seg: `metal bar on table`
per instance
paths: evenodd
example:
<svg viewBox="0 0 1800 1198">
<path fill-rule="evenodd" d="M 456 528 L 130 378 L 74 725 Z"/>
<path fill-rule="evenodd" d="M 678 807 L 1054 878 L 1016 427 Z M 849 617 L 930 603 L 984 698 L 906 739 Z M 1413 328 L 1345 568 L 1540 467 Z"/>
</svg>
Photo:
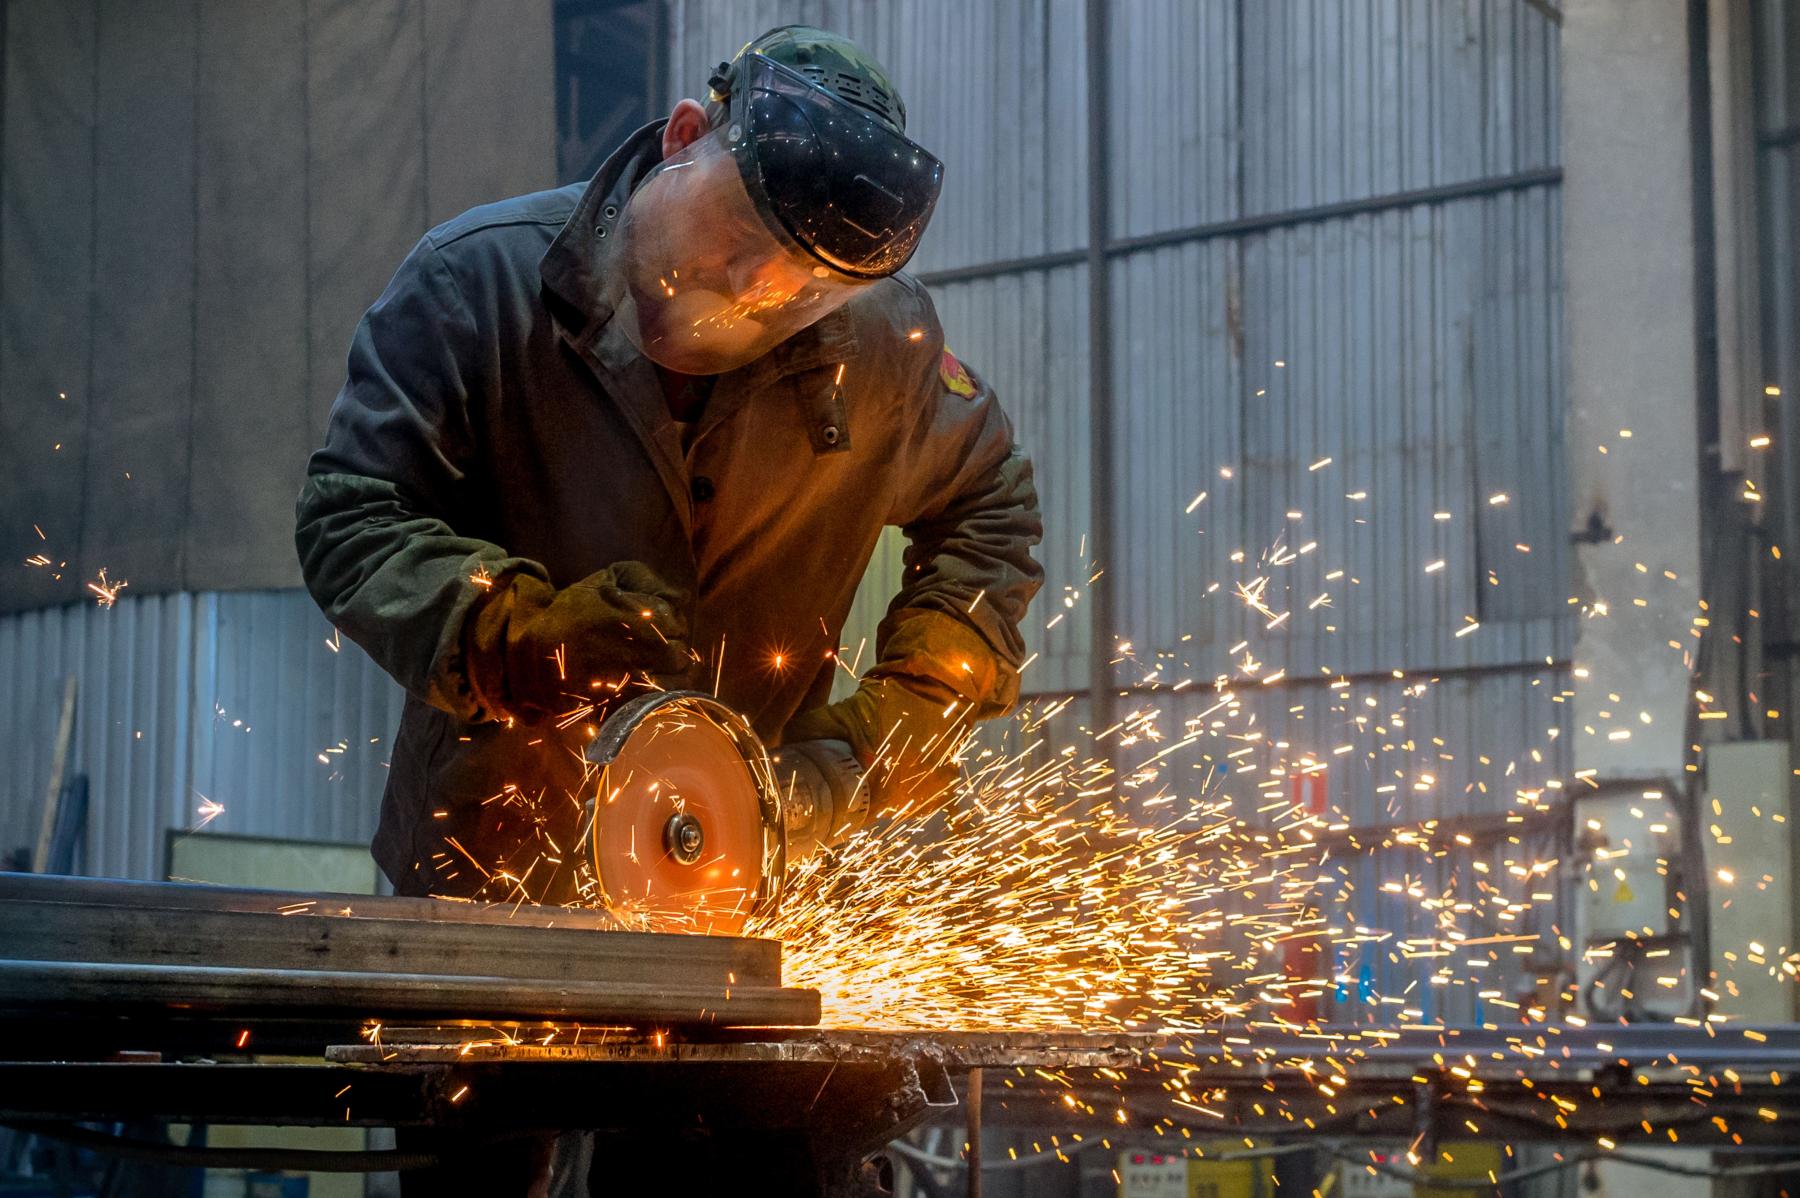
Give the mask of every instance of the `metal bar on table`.
<svg viewBox="0 0 1800 1198">
<path fill-rule="evenodd" d="M 428 922 L 498 924 L 516 928 L 553 927 L 619 931 L 618 921 L 602 910 L 540 906 L 533 904 L 467 902 L 449 899 L 300 892 L 168 882 L 146 882 L 118 879 L 0 873 L 0 899 L 156 908 L 164 910 L 240 911 L 282 915 L 309 913 L 419 920 Z"/>
<path fill-rule="evenodd" d="M 516 977 L 547 981 L 626 981 L 675 985 L 780 985 L 780 948 L 776 942 L 725 937 L 688 936 L 360 917 L 342 918 L 319 908 L 287 916 L 258 912 L 187 909 L 172 918 L 169 909 L 34 901 L 0 901 L 0 944 L 12 959 L 123 964 L 218 966 L 396 974 L 454 974 Z"/>
<path fill-rule="evenodd" d="M 148 1009 L 219 1012 L 230 1017 L 277 1016 L 384 1018 L 396 1015 L 443 1018 L 540 1019 L 629 1024 L 802 1025 L 818 1023 L 820 1010 L 817 991 L 761 986 L 681 986 L 610 981 L 574 981 L 505 977 L 100 963 L 0 960 L 0 1009 L 67 1014 L 102 1012 L 120 1014 Z"/>
</svg>

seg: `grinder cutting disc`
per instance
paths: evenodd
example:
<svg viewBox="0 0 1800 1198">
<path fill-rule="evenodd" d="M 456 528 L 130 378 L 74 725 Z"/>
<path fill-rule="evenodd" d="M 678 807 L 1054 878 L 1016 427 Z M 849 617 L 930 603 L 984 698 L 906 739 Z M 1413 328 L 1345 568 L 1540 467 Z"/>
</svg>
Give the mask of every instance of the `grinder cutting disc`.
<svg viewBox="0 0 1800 1198">
<path fill-rule="evenodd" d="M 644 696 L 623 706 L 605 721 L 587 756 L 600 768 L 590 840 L 594 869 L 608 907 L 650 930 L 737 934 L 753 913 L 772 905 L 779 895 L 785 843 L 777 793 L 762 744 L 741 716 L 711 697 L 695 692 L 668 692 Z"/>
</svg>

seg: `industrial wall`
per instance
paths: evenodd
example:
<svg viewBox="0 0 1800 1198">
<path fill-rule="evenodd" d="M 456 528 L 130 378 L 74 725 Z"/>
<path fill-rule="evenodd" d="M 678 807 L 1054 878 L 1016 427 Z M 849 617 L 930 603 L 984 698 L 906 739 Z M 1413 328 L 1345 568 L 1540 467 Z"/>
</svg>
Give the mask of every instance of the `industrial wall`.
<svg viewBox="0 0 1800 1198">
<path fill-rule="evenodd" d="M 320 439 L 355 322 L 423 231 L 474 204 L 552 185 L 555 165 L 550 0 L 500 4 L 482 0 L 5 0 L 0 186 L 0 469 L 0 612 L 75 601 L 102 568 L 140 593 L 298 586 L 291 517 L 306 457 Z M 10 568 L 42 554 L 45 566 Z"/>
<path fill-rule="evenodd" d="M 1567 774 L 1561 736 L 1570 628 L 1561 345 L 1557 29 L 1544 10 L 1512 0 L 1390 0 L 1359 6 L 1328 0 L 1131 0 L 1106 4 L 1105 281 L 1089 278 L 1088 7 L 1080 3 L 809 0 L 748 6 L 728 0 L 673 0 L 671 81 L 679 96 L 762 27 L 797 20 L 843 29 L 876 50 L 909 102 L 909 131 L 946 161 L 945 196 L 913 267 L 932 285 L 950 346 L 995 385 L 1036 463 L 1046 511 L 1048 586 L 1032 618 L 1027 692 L 1086 696 L 1094 667 L 1093 576 L 1110 589 L 1114 626 L 1100 634 L 1116 696 L 1110 718 L 1156 709 L 1166 746 L 1218 701 L 1210 681 L 1256 659 L 1247 705 L 1270 750 L 1247 760 L 1329 759 L 1324 798 L 1357 827 L 1513 810 L 1521 786 Z M 1401 934 L 1417 924 L 1416 903 L 1376 885 L 1400 872 L 1435 893 L 1482 855 L 1497 872 L 1535 846 L 1501 843 L 1424 861 L 1387 853 L 1356 865 L 1355 915 Z M 862 590 L 849 644 L 869 638 L 900 568 L 894 537 Z M 1337 964 L 1390 995 L 1424 972 L 1387 946 Z M 1100 301 L 1113 364 L 1103 394 L 1089 386 L 1091 304 Z M 1414 988 L 1425 1016 L 1472 1015 L 1483 999 Z M 1233 590 L 1265 576 L 1268 606 L 1294 614 L 1273 630 Z M 1111 444 L 1112 493 L 1094 494 L 1091 453 L 1098 433 Z M 1510 986 L 1511 953 L 1493 980 Z"/>
<path fill-rule="evenodd" d="M 1556 29 L 1541 10 L 1514 0 L 1280 0 L 1134 0 L 1106 5 L 1105 240 L 1089 246 L 1087 7 L 1080 3 L 833 0 L 787 3 L 669 0 L 671 97 L 698 89 L 710 67 L 766 27 L 790 19 L 832 25 L 864 40 L 888 63 L 909 103 L 911 132 L 947 162 L 946 193 L 915 267 L 931 285 L 953 349 L 995 384 L 1037 464 L 1046 517 L 1048 586 L 1031 618 L 1027 692 L 1085 700 L 1096 655 L 1090 615 L 1097 571 L 1115 616 L 1102 636 L 1121 712 L 1154 708 L 1177 734 L 1206 708 L 1214 676 L 1239 670 L 1246 639 L 1261 667 L 1250 703 L 1268 742 L 1326 751 L 1355 738 L 1327 772 L 1329 798 L 1356 826 L 1508 808 L 1523 777 L 1558 773 L 1569 622 L 1560 345 Z M 379 777 L 355 765 L 334 782 L 315 757 L 337 742 L 392 733 L 380 701 L 281 729 L 270 719 L 280 688 L 249 699 L 255 730 L 238 741 L 257 763 L 213 774 L 224 829 L 355 836 L 371 817 Z M 25 620 L 72 629 L 97 648 L 105 621 L 150 621 L 126 594 L 116 607 L 17 617 L 0 638 L 0 658 L 31 678 L 0 723 L 0 748 L 34 765 L 19 774 L 35 796 L 63 658 L 21 635 Z M 253 597 L 281 615 L 221 640 L 197 616 L 185 651 L 267 656 L 287 645 L 299 683 L 321 694 L 362 686 L 370 668 L 349 644 L 333 655 L 303 595 Z M 865 585 L 848 643 L 869 637 L 898 565 L 892 544 Z M 118 788 L 96 796 L 104 810 L 188 819 L 192 793 L 139 798 Z M 1289 620 L 1270 630 L 1232 592 L 1260 577 Z M 1393 993 L 1412 974 L 1374 951 L 1346 967 Z M 1113 367 L 1099 395 L 1089 386 L 1090 325 L 1101 328 Z M 104 689 L 123 657 L 81 659 L 85 695 Z M 1402 923 L 1403 900 L 1378 908 L 1372 881 L 1392 860 L 1367 866 L 1368 919 Z M 1090 486 L 1095 435 L 1113 447 L 1110 494 Z M 1426 884 L 1470 863 L 1451 857 L 1424 866 Z M 163 744 L 178 756 L 199 727 L 192 717 Z M 95 860 L 129 862 L 96 828 Z M 168 600 L 226 612 L 238 597 Z M 1352 708 L 1383 717 L 1352 737 Z M 199 692 L 187 709 L 208 714 L 217 696 Z"/>
<path fill-rule="evenodd" d="M 223 806 L 215 830 L 360 841 L 371 834 L 400 693 L 355 647 L 327 648 L 331 631 L 302 592 L 254 590 L 298 585 L 291 516 L 307 454 L 319 442 L 355 322 L 422 231 L 472 205 L 556 182 L 550 0 L 288 0 L 260 5 L 204 0 L 2 0 L 0 13 L 0 552 L 0 653 L 0 745 L 15 764 L 0 792 L 0 850 L 30 843 L 44 796 L 63 676 L 80 680 L 73 768 L 91 774 L 93 808 L 85 863 L 90 872 L 160 877 L 163 829 L 195 826 L 208 800 Z M 97 608 L 86 586 L 101 570 L 130 585 L 114 609 Z"/>
<path fill-rule="evenodd" d="M 365 843 L 373 833 L 391 737 L 398 722 L 402 693 L 363 653 L 337 636 L 303 592 L 282 591 L 156 596 L 121 601 L 111 610 L 69 605 L 0 619 L 0 742 L 13 761 L 0 812 L 0 851 L 33 843 L 48 780 L 63 678 L 78 679 L 77 712 L 69 769 L 89 776 L 90 811 L 81 871 L 91 874 L 146 879 L 162 878 L 165 831 L 196 828 L 292 839 Z"/>
</svg>

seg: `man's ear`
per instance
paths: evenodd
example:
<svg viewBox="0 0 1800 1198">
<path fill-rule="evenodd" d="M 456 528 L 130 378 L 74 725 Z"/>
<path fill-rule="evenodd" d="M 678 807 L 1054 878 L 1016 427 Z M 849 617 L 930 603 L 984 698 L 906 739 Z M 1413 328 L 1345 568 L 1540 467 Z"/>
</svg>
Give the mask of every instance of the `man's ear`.
<svg viewBox="0 0 1800 1198">
<path fill-rule="evenodd" d="M 707 133 L 709 125 L 703 106 L 691 98 L 684 98 L 677 103 L 671 113 L 662 135 L 662 158 L 668 159 Z"/>
</svg>

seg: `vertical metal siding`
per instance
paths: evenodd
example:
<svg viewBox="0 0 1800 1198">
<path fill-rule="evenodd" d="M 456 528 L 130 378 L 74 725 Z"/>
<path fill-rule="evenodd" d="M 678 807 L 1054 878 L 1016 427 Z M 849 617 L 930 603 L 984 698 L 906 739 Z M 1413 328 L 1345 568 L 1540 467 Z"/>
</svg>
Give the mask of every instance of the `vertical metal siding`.
<svg viewBox="0 0 1800 1198">
<path fill-rule="evenodd" d="M 947 161 L 946 197 L 915 267 L 923 272 L 994 263 L 995 275 L 933 287 L 951 344 L 995 384 L 1040 468 L 1050 584 L 1027 624 L 1035 661 L 1026 692 L 1078 691 L 1087 680 L 1081 608 L 1044 632 L 1091 557 L 1114 575 L 1121 632 L 1133 645 L 1117 682 L 1151 681 L 1131 702 L 1159 707 L 1178 724 L 1211 703 L 1210 680 L 1251 654 L 1289 679 L 1408 670 L 1406 681 L 1244 688 L 1244 715 L 1268 736 L 1259 772 L 1231 775 L 1232 792 L 1252 804 L 1273 760 L 1354 743 L 1330 768 L 1333 803 L 1352 824 L 1377 825 L 1508 808 L 1518 787 L 1564 773 L 1560 663 L 1569 645 L 1568 498 L 1563 463 L 1558 194 L 1552 179 L 1513 183 L 1479 194 L 1307 218 L 1111 253 L 1117 541 L 1088 543 L 1085 266 L 1006 265 L 1008 259 L 1082 247 L 1084 74 L 1080 5 L 825 2 L 744 8 L 721 0 L 680 0 L 672 14 L 677 58 L 693 76 L 722 51 L 779 19 L 841 27 L 885 58 L 912 104 L 915 134 Z M 1558 39 L 1553 23 L 1516 0 L 1388 0 L 1348 7 L 1329 0 L 1118 0 L 1111 8 L 1112 237 L 1143 237 L 1541 171 L 1559 163 Z M 1428 889 L 1471 885 L 1474 853 L 1428 862 L 1390 851 L 1350 862 L 1346 907 L 1360 922 L 1404 935 L 1430 927 L 1416 902 L 1382 893 L 1379 882 L 1410 868 Z M 1471 1018 L 1481 1010 L 1472 990 L 1429 988 L 1429 968 L 1387 947 L 1370 947 L 1341 968 L 1435 1017 Z M 871 634 L 897 573 L 893 540 L 868 576 L 847 636 L 852 646 Z M 1235 583 L 1268 574 L 1270 607 L 1295 613 L 1274 631 L 1231 594 Z M 1435 671 L 1469 668 L 1410 700 L 1400 688 Z M 1357 732 L 1349 705 L 1367 698 L 1384 722 Z M 1277 567 L 1269 551 L 1312 549 Z M 1177 697 L 1160 690 L 1186 676 L 1196 683 Z M 1524 849 L 1492 851 L 1491 871 Z"/>
<path fill-rule="evenodd" d="M 1552 272 L 1554 195 L 1540 193 L 1464 200 L 1131 254 L 1114 263 L 1118 357 L 1121 543 L 1123 633 L 1142 649 L 1218 651 L 1250 638 L 1263 657 L 1295 674 L 1530 662 L 1558 652 L 1567 576 L 1555 333 L 1557 301 Z M 1232 589 L 1268 575 L 1267 606 L 1294 614 L 1272 636 Z M 1316 545 L 1284 568 L 1268 564 L 1279 545 L 1294 552 Z M 1455 636 L 1473 618 L 1483 627 L 1467 637 Z M 1330 606 L 1306 607 L 1325 593 Z"/>
<path fill-rule="evenodd" d="M 165 829 L 194 827 L 202 796 L 224 805 L 213 830 L 299 839 L 360 841 L 373 834 L 390 739 L 399 719 L 402 692 L 354 645 L 328 648 L 331 629 L 303 591 L 122 597 L 112 609 L 73 605 L 0 618 L 0 748 L 14 764 L 0 821 L 0 847 L 32 843 L 43 803 L 62 679 L 72 672 L 78 679 L 78 716 L 69 769 L 90 776 L 90 810 L 85 863 L 86 872 L 136 878 L 160 878 Z"/>
<path fill-rule="evenodd" d="M 1270 573 L 1273 609 L 1297 608 L 1265 656 L 1291 673 L 1526 662 L 1557 654 L 1567 582 L 1558 354 L 1557 217 L 1554 188 L 1544 187 L 1325 219 L 1120 255 L 1113 262 L 1118 362 L 1122 629 L 1141 652 L 1237 644 L 1262 622 L 1228 594 L 1234 581 Z M 1186 175 L 1172 184 L 1142 165 L 1148 146 L 1126 152 L 1135 168 L 1114 182 L 1119 235 L 1135 235 L 1463 183 L 1555 164 L 1555 30 L 1521 4 L 1406 0 L 1355 8 L 1297 0 L 1274 5 L 1125 6 L 1116 55 L 1122 91 L 1113 122 L 1129 147 L 1144 126 L 1162 131 Z M 1161 55 L 1197 30 L 1202 45 L 1184 51 L 1197 86 L 1171 95 Z M 1293 549 L 1318 546 L 1283 571 L 1256 567 L 1276 544 Z M 1210 79 L 1219 70 L 1235 77 L 1238 112 Z M 1329 591 L 1333 605 L 1303 616 L 1297 607 Z M 1480 633 L 1456 638 L 1468 618 L 1482 621 Z M 1237 204 L 1219 182 L 1241 178 Z M 1214 133 L 1235 119 L 1236 136 Z"/>
<path fill-rule="evenodd" d="M 1244 183 L 1246 212 L 1277 212 L 1553 166 L 1557 164 L 1556 39 L 1552 24 L 1516 0 L 1386 0 L 1376 4 L 1345 5 L 1328 0 L 1243 4 Z"/>
<path fill-rule="evenodd" d="M 1110 128 L 1114 148 L 1109 209 L 1115 235 L 1132 236 L 1241 216 L 1239 76 L 1236 64 L 1242 5 L 1238 0 L 1127 0 L 1114 8 L 1111 20 L 1110 70 L 1113 87 Z"/>
<path fill-rule="evenodd" d="M 1324 762 L 1330 818 L 1359 829 L 1418 824 L 1426 820 L 1517 811 L 1520 789 L 1537 788 L 1569 771 L 1559 699 L 1567 682 L 1567 671 L 1547 667 L 1537 671 L 1436 679 L 1426 675 L 1353 682 L 1336 688 L 1315 684 L 1264 689 L 1251 681 L 1240 688 L 1241 713 L 1208 712 L 1220 699 L 1212 687 L 1140 696 L 1137 709 L 1158 711 L 1161 739 L 1134 751 L 1142 759 L 1178 737 L 1210 727 L 1191 759 L 1168 758 L 1161 781 L 1182 793 L 1197 794 L 1209 768 L 1241 817 L 1256 822 L 1258 805 L 1293 799 L 1294 778 L 1303 762 Z M 1407 958 L 1393 943 L 1408 938 L 1432 939 L 1438 916 L 1413 897 L 1384 892 L 1383 883 L 1411 879 L 1433 898 L 1453 890 L 1458 900 L 1486 902 L 1480 880 L 1518 890 L 1506 866 L 1557 857 L 1561 846 L 1523 836 L 1520 843 L 1471 844 L 1441 856 L 1402 847 L 1359 852 L 1342 846 L 1327 856 L 1322 873 L 1337 880 L 1325 893 L 1334 924 L 1379 929 L 1389 941 L 1338 949 L 1337 971 L 1363 980 L 1376 997 L 1416 996 L 1424 1018 L 1474 1019 L 1477 1005 L 1473 990 L 1461 983 L 1435 994 L 1429 982 L 1435 960 Z M 1554 874 L 1531 888 L 1555 895 L 1520 920 L 1468 914 L 1460 925 L 1541 937 L 1537 946 L 1548 958 L 1559 955 L 1552 930 L 1568 917 L 1563 882 Z M 1521 955 L 1508 945 L 1491 967 L 1493 984 L 1508 990 L 1519 975 Z M 1392 1021 L 1392 1014 L 1362 1010 L 1353 985 L 1338 1001 L 1338 1018 Z"/>
<path fill-rule="evenodd" d="M 1786 0 L 1759 0 L 1755 7 L 1756 91 L 1763 263 L 1763 324 L 1764 382 L 1778 387 L 1782 398 L 1775 416 L 1782 479 L 1779 540 L 1786 547 L 1800 539 L 1800 434 L 1791 397 L 1800 392 L 1800 14 Z M 1800 617 L 1790 613 L 1789 639 L 1800 629 Z"/>
<path fill-rule="evenodd" d="M 1084 689 L 1091 637 L 1084 598 L 1097 552 L 1087 527 L 1090 502 L 1084 464 L 1089 439 L 1084 364 L 1087 354 L 1087 299 L 1083 268 L 1067 268 L 941 286 L 933 292 L 949 344 L 992 385 L 1014 422 L 1017 443 L 1033 458 L 1047 536 L 1037 555 L 1046 572 L 1045 586 L 1023 626 L 1028 652 L 1040 655 L 1026 670 L 1025 686 L 1036 693 Z"/>
<path fill-rule="evenodd" d="M 1282 630 L 1278 657 L 1292 672 L 1528 662 L 1559 655 L 1567 574 L 1558 363 L 1557 209 L 1552 187 L 1358 215 L 1117 255 L 1112 262 L 1119 454 L 1118 545 L 1084 547 L 1117 580 L 1122 631 L 1145 654 L 1235 645 L 1253 626 L 1228 589 L 1273 544 L 1318 546 L 1280 576 L 1292 601 L 1332 591 L 1332 604 Z M 1557 161 L 1555 29 L 1515 0 L 1396 0 L 1353 8 L 1312 0 L 1265 4 L 1121 0 L 1113 12 L 1114 235 L 1131 236 L 1513 174 Z M 1075 248 L 1081 240 L 1083 36 L 1077 5 L 820 2 L 744 6 L 720 0 L 681 0 L 671 19 L 678 90 L 763 27 L 791 19 L 824 23 L 866 40 L 911 100 L 913 132 L 947 162 L 945 197 L 915 268 L 925 272 Z M 1048 520 L 1046 609 L 1084 574 L 1074 557 L 1087 535 L 1085 390 L 1065 365 L 1085 291 L 1080 267 L 1058 268 L 1070 285 L 1043 289 L 1018 272 L 936 288 L 950 343 L 997 386 L 1038 464 Z M 1047 637 L 1034 690 L 1081 686 L 1079 606 Z M 876 562 L 848 639 L 869 637 L 896 557 L 891 544 Z M 1484 627 L 1466 639 L 1453 635 L 1471 617 Z M 1190 515 L 1181 510 L 1204 488 L 1210 497 Z M 1041 396 L 1067 408 L 1026 411 Z"/>
</svg>

